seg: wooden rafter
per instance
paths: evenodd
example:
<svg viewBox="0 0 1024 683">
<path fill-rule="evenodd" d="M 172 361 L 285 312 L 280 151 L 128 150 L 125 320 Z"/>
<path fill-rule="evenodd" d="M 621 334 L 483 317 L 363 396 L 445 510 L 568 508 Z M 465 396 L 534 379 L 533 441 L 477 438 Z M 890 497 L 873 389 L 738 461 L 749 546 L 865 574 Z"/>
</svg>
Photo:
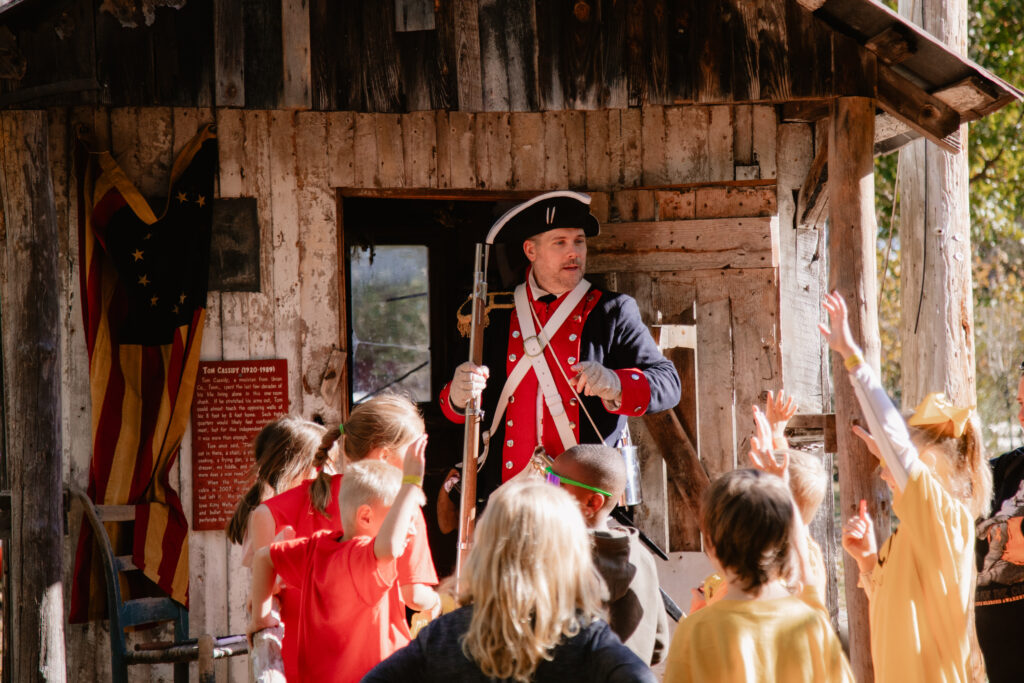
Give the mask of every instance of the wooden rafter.
<svg viewBox="0 0 1024 683">
<path fill-rule="evenodd" d="M 948 104 L 929 94 L 890 67 L 879 63 L 877 75 L 878 103 L 887 112 L 934 142 L 943 149 L 954 154 L 962 150 L 958 130 L 961 123 L 960 114 Z"/>
</svg>

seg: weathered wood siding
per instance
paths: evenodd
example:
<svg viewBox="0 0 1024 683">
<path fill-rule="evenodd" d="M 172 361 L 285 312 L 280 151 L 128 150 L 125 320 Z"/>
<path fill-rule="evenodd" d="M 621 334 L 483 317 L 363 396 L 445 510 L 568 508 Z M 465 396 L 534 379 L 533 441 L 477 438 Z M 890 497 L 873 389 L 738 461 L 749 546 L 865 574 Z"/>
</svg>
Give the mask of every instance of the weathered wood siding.
<svg viewBox="0 0 1024 683">
<path fill-rule="evenodd" d="M 60 234 L 64 463 L 66 480 L 85 485 L 90 455 L 89 390 L 78 290 L 77 215 L 71 137 L 76 125 L 91 127 L 97 146 L 110 145 L 125 171 L 148 196 L 162 195 L 174 154 L 203 121 L 216 120 L 220 147 L 219 197 L 256 196 L 262 234 L 261 293 L 210 292 L 202 352 L 203 359 L 287 358 L 292 412 L 335 420 L 339 408 L 321 396 L 320 385 L 334 350 L 346 350 L 342 304 L 343 265 L 338 262 L 338 217 L 334 188 L 449 190 L 541 190 L 566 186 L 593 191 L 594 210 L 607 225 L 592 251 L 593 275 L 636 296 L 650 322 L 698 324 L 697 370 L 685 380 L 698 392 L 679 412 L 699 443 L 702 460 L 712 476 L 733 467 L 746 448 L 749 404 L 781 385 L 783 371 L 779 329 L 779 207 L 776 199 L 778 132 L 774 109 L 765 106 L 653 107 L 589 112 L 364 114 L 192 108 L 55 108 L 48 111 L 52 169 Z M 191 534 L 191 627 L 193 634 L 242 632 L 248 576 L 239 566 L 239 549 L 226 543 L 224 532 L 204 531 Z M 109 678 L 106 624 L 92 624 L 69 628 L 68 667 L 89 681 Z M 694 547 L 698 542 L 690 513 L 670 484 L 661 504 L 674 548 Z M 648 229 L 666 239 L 646 265 L 607 260 L 616 243 Z M 187 515 L 191 515 L 191 435 L 187 433 L 175 475 Z M 220 680 L 245 680 L 246 660 L 218 663 Z M 170 680 L 171 667 L 135 667 L 133 680 Z M 72 518 L 66 548 L 68 583 L 78 523 Z M 644 472 L 659 470 L 655 453 Z"/>
<path fill-rule="evenodd" d="M 7 91 L 35 99 L 28 106 L 95 104 L 118 106 L 208 106 L 400 113 L 425 110 L 515 111 L 619 109 L 649 104 L 747 102 L 776 102 L 833 95 L 832 48 L 829 30 L 793 0 L 444 0 L 434 3 L 433 29 L 398 31 L 394 3 L 380 0 L 190 0 L 177 9 L 157 6 L 146 18 L 136 3 L 101 3 L 90 0 L 70 0 L 66 3 L 40 3 L 5 20 L 28 67 L 22 80 L 0 82 L 0 102 Z M 40 98 L 36 88 L 55 88 Z"/>
</svg>

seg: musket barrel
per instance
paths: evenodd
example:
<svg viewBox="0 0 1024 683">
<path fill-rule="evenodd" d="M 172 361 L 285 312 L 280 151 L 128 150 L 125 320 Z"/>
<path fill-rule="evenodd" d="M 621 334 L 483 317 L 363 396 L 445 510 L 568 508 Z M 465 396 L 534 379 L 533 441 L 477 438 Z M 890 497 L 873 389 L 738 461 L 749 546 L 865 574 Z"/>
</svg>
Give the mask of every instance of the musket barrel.
<svg viewBox="0 0 1024 683">
<path fill-rule="evenodd" d="M 476 514 L 478 456 L 480 437 L 480 425 L 483 418 L 480 397 L 469 399 L 465 407 L 464 444 L 456 569 L 456 589 L 459 589 L 465 561 L 472 546 Z M 489 246 L 477 243 L 475 252 L 474 275 L 469 361 L 481 366 L 483 362 L 483 337 L 487 295 L 486 271 Z"/>
</svg>

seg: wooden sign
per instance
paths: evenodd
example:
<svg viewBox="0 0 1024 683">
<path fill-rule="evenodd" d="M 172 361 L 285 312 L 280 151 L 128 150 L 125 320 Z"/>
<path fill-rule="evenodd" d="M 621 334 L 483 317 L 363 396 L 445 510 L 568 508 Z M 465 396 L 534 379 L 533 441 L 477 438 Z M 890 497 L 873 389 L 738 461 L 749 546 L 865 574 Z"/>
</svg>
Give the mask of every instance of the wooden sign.
<svg viewBox="0 0 1024 683">
<path fill-rule="evenodd" d="M 240 498 L 251 483 L 249 476 L 253 468 L 252 440 L 266 424 L 288 412 L 287 360 L 283 359 L 234 361 L 200 361 L 192 412 L 193 528 L 197 530 L 220 530 L 226 527 Z"/>
</svg>

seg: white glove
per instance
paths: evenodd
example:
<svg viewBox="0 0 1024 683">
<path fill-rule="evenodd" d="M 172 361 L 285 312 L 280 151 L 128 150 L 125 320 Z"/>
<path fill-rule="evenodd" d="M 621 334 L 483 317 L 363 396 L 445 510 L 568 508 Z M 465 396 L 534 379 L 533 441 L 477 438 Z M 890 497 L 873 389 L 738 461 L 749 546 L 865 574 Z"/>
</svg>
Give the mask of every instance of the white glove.
<svg viewBox="0 0 1024 683">
<path fill-rule="evenodd" d="M 599 396 L 606 404 L 618 404 L 621 398 L 621 384 L 617 375 L 611 370 L 594 361 L 584 361 L 574 365 L 571 369 L 578 373 L 574 379 L 576 392 L 588 396 Z"/>
<path fill-rule="evenodd" d="M 467 361 L 456 368 L 450 387 L 449 400 L 453 407 L 460 411 L 464 410 L 470 399 L 478 397 L 484 389 L 489 375 L 489 369 L 485 366 L 479 366 Z"/>
</svg>

